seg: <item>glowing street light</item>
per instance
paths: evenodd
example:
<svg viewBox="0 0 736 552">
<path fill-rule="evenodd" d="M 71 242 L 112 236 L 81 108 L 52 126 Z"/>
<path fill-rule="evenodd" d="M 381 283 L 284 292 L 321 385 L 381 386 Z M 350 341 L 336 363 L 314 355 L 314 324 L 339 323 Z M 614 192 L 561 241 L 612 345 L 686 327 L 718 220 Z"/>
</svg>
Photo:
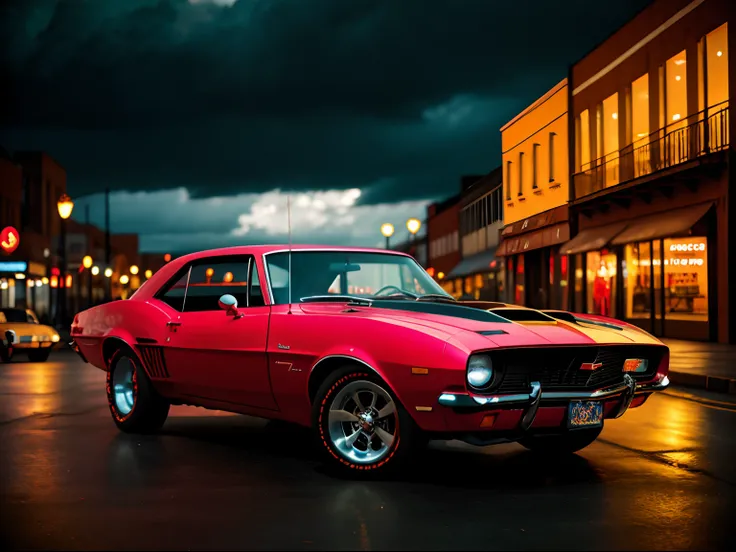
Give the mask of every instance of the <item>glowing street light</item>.
<svg viewBox="0 0 736 552">
<path fill-rule="evenodd" d="M 104 276 L 110 279 L 113 273 L 113 272 L 112 268 L 108 268 L 110 267 L 106 268 L 104 272 Z"/>
<path fill-rule="evenodd" d="M 170 262 L 172 257 L 171 258 L 171 254 L 167 253 L 164 256 L 164 262 Z"/>
<path fill-rule="evenodd" d="M 89 269 L 93 264 L 93 260 L 91 256 L 88 255 L 83 258 L 82 263 L 85 269 Z"/>
<path fill-rule="evenodd" d="M 393 235 L 395 230 L 393 225 L 390 223 L 384 223 L 381 227 L 381 231 L 382 235 L 386 238 L 386 249 L 390 249 L 390 239 Z"/>
<path fill-rule="evenodd" d="M 409 218 L 406 223 L 407 230 L 412 234 L 413 239 L 421 227 L 421 221 L 416 218 Z"/>
<path fill-rule="evenodd" d="M 146 279 L 150 279 L 151 278 L 153 273 L 152 270 L 149 269 L 145 271 L 145 275 Z"/>
<path fill-rule="evenodd" d="M 132 275 L 137 275 L 139 271 L 139 267 L 136 265 L 132 265 L 129 270 Z"/>
<path fill-rule="evenodd" d="M 122 285 L 127 285 L 129 282 L 129 277 L 126 275 L 124 274 L 120 276 L 119 281 Z"/>
<path fill-rule="evenodd" d="M 92 275 L 97 276 L 100 272 L 100 268 L 97 266 L 93 266 L 91 269 L 91 273 Z"/>
<path fill-rule="evenodd" d="M 74 203 L 71 199 L 67 194 L 62 194 L 57 203 L 58 212 L 61 218 L 65 220 L 69 218 L 71 215 L 74 207 Z"/>
</svg>

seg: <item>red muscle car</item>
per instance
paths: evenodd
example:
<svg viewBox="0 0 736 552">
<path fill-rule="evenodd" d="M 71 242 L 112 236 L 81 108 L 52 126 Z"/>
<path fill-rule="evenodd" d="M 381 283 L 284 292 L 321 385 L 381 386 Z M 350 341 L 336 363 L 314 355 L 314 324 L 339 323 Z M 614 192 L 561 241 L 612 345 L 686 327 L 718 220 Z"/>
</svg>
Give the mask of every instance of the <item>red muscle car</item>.
<svg viewBox="0 0 736 552">
<path fill-rule="evenodd" d="M 128 299 L 98 306 L 76 314 L 71 330 L 73 348 L 89 363 L 107 372 L 107 395 L 114 422 L 125 432 L 151 432 L 162 428 L 172 404 L 185 404 L 287 421 L 311 427 L 327 462 L 364 473 L 397 467 L 429 439 L 459 439 L 478 445 L 515 441 L 530 449 L 545 452 L 575 452 L 595 441 L 605 422 L 643 404 L 651 393 L 668 387 L 669 348 L 635 326 L 607 318 L 559 311 L 542 311 L 496 303 L 454 301 L 411 256 L 386 250 L 306 246 L 244 246 L 193 253 L 168 263 Z"/>
</svg>

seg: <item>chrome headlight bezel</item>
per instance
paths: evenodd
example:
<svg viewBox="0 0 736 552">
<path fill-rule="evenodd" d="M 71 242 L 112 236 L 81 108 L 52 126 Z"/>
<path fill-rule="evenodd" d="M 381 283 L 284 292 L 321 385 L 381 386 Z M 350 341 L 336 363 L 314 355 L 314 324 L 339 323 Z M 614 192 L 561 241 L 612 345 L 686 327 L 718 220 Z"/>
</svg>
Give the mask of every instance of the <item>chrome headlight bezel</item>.
<svg viewBox="0 0 736 552">
<path fill-rule="evenodd" d="M 493 363 L 490 355 L 485 353 L 478 353 L 469 356 L 466 368 L 466 381 L 469 388 L 475 390 L 481 391 L 486 390 L 493 386 L 496 376 L 496 372 L 493 367 Z"/>
</svg>

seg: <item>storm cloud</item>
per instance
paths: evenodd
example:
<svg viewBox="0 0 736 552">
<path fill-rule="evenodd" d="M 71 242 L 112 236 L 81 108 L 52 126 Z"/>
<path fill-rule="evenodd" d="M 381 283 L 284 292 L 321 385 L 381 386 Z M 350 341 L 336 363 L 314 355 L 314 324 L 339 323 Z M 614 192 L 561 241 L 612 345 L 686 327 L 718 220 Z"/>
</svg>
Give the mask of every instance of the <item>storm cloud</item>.
<svg viewBox="0 0 736 552">
<path fill-rule="evenodd" d="M 12 0 L 0 4 L 0 33 L 7 43 L 0 54 L 6 86 L 1 141 L 8 150 L 44 149 L 66 166 L 71 194 L 88 194 L 107 187 L 128 192 L 186 189 L 191 198 L 238 196 L 280 191 L 361 190 L 358 206 L 433 200 L 456 192 L 461 174 L 484 174 L 500 163 L 499 127 L 567 74 L 567 67 L 648 3 L 644 0 L 612 0 L 608 2 L 529 0 L 506 2 L 489 0 Z"/>
</svg>

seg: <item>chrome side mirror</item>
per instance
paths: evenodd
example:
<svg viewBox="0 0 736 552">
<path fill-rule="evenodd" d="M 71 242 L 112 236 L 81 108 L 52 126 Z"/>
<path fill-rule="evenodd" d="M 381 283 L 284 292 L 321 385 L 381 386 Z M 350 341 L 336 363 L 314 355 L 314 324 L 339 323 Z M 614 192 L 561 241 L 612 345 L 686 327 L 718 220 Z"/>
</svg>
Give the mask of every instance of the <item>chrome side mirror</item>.
<svg viewBox="0 0 736 552">
<path fill-rule="evenodd" d="M 237 299 L 233 296 L 229 294 L 225 294 L 220 297 L 218 303 L 220 308 L 226 311 L 227 314 L 232 316 L 235 318 L 240 318 L 244 315 L 239 313 L 238 308 L 238 304 Z"/>
</svg>

